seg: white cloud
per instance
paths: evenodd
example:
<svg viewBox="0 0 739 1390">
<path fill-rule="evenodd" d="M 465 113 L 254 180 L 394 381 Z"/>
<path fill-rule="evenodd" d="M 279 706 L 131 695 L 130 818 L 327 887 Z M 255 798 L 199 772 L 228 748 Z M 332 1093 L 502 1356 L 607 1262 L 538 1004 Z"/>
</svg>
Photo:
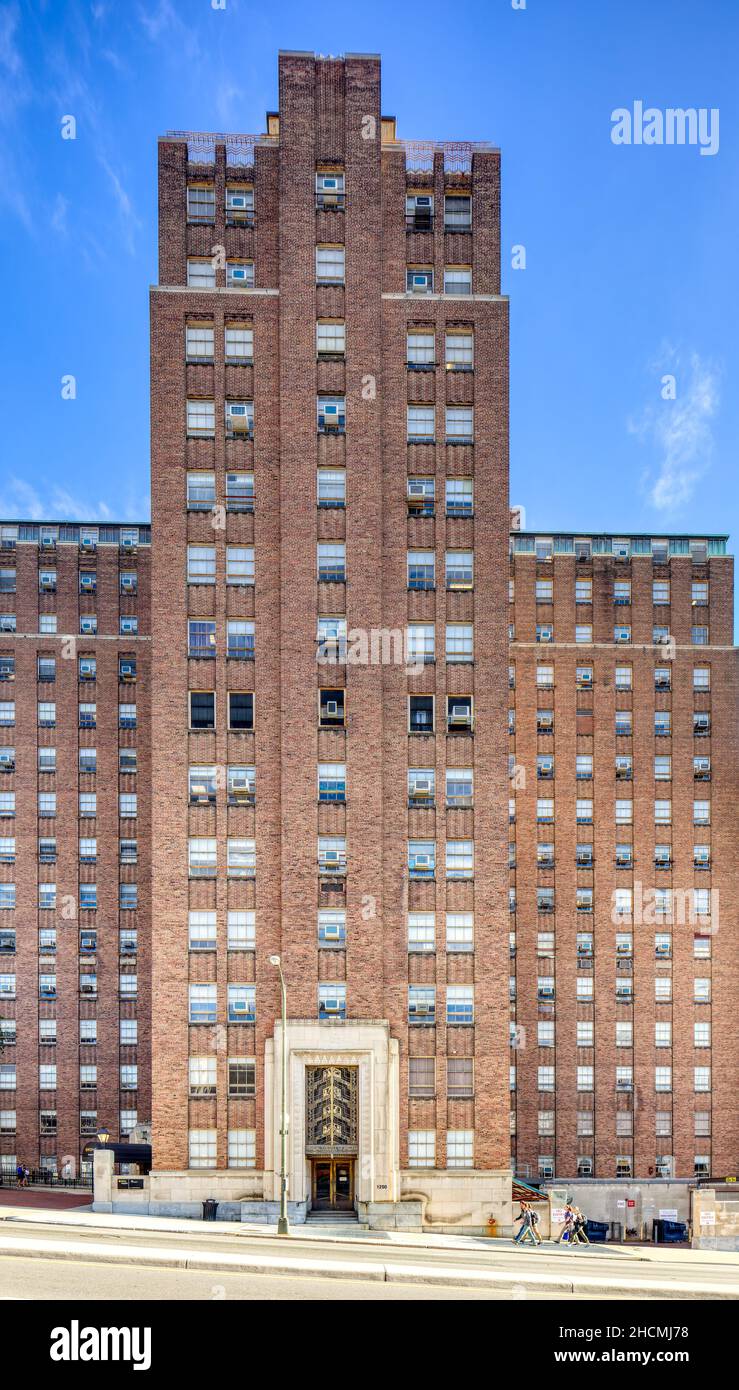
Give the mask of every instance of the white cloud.
<svg viewBox="0 0 739 1390">
<path fill-rule="evenodd" d="M 719 405 L 720 371 L 716 365 L 704 359 L 696 352 L 685 354 L 674 348 L 667 348 L 655 366 L 661 375 L 672 374 L 676 383 L 675 399 L 661 399 L 658 406 L 646 406 L 640 417 L 628 421 L 629 432 L 652 446 L 657 462 L 646 470 L 645 483 L 651 505 L 661 513 L 674 513 L 684 508 L 693 497 L 697 483 L 710 466 L 714 448 L 712 422 Z"/>
<path fill-rule="evenodd" d="M 50 222 L 52 229 L 60 235 L 66 235 L 67 229 L 66 217 L 69 204 L 68 200 L 59 192 L 55 198 L 51 213 Z"/>
<path fill-rule="evenodd" d="M 75 520 L 105 523 L 114 520 L 128 520 L 132 508 L 127 508 L 129 515 L 122 516 L 119 509 L 114 513 L 104 500 L 93 501 L 77 497 L 57 484 L 51 483 L 34 487 L 18 476 L 7 479 L 4 492 L 0 496 L 0 514 L 9 517 L 15 517 L 32 520 Z M 148 514 L 148 503 L 146 509 L 130 519 L 140 520 Z"/>
</svg>

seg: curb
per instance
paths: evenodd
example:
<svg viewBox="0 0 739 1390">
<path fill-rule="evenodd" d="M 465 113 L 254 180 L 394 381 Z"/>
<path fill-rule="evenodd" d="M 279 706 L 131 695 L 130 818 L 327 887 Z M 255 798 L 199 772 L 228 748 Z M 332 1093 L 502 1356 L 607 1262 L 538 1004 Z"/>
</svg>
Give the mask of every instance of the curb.
<svg viewBox="0 0 739 1390">
<path fill-rule="evenodd" d="M 317 1261 L 309 1258 L 281 1258 L 222 1254 L 217 1256 L 192 1252 L 180 1254 L 170 1250 L 118 1245 L 114 1248 L 92 1242 L 29 1242 L 4 1238 L 0 1242 L 0 1256 L 64 1260 L 76 1257 L 87 1263 L 137 1265 L 141 1267 L 179 1269 L 203 1272 L 305 1276 L 327 1279 L 357 1279 L 388 1283 L 462 1287 L 506 1291 L 521 1289 L 525 1295 L 539 1292 L 611 1296 L 620 1293 L 643 1299 L 687 1299 L 737 1300 L 739 1291 L 725 1285 L 705 1284 L 700 1287 L 674 1280 L 668 1283 L 648 1282 L 625 1278 L 620 1280 L 539 1273 L 532 1278 L 528 1273 L 461 1269 L 456 1266 L 429 1267 L 410 1264 L 386 1264 L 381 1261 L 360 1262 L 348 1260 Z"/>
</svg>

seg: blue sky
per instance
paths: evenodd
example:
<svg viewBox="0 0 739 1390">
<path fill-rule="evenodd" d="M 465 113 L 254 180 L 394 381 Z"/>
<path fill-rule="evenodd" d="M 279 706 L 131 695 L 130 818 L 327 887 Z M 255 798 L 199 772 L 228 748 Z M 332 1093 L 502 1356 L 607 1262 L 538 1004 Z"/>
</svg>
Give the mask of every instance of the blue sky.
<svg viewBox="0 0 739 1390">
<path fill-rule="evenodd" d="M 504 290 L 511 295 L 511 495 L 535 530 L 736 531 L 738 205 L 736 60 L 739 13 L 735 0 L 651 0 L 459 0 L 453 5 L 430 0 L 420 9 L 379 0 L 361 7 L 314 3 L 189 0 L 0 0 L 0 239 L 3 251 L 5 336 L 0 515 L 141 519 L 148 517 L 148 286 L 156 277 L 156 136 L 170 127 L 254 132 L 277 102 L 277 50 L 379 51 L 383 58 L 383 106 L 404 138 L 489 139 L 503 148 Z M 611 112 L 639 101 L 650 107 L 719 108 L 719 153 L 703 156 L 695 145 L 616 146 L 611 140 Z M 526 269 L 511 268 L 511 247 L 526 248 Z M 76 120 L 76 140 L 61 139 L 62 117 Z M 75 377 L 76 399 L 62 400 L 62 377 Z M 662 378 L 675 377 L 675 399 L 663 399 Z"/>
</svg>

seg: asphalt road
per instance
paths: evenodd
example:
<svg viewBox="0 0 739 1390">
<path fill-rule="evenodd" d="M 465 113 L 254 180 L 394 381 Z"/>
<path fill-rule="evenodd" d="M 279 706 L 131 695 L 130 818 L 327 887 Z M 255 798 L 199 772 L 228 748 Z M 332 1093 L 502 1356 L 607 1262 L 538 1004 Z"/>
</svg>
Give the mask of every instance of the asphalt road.
<svg viewBox="0 0 739 1390">
<path fill-rule="evenodd" d="M 367 1301 L 521 1301 L 531 1298 L 560 1301 L 562 1294 L 528 1295 L 522 1285 L 511 1294 L 425 1285 L 401 1286 L 359 1279 L 343 1280 L 307 1277 L 250 1275 L 100 1265 L 73 1259 L 65 1261 L 0 1257 L 0 1300 L 64 1301 L 111 1300 L 221 1301 L 226 1300 L 257 1301 Z"/>
</svg>

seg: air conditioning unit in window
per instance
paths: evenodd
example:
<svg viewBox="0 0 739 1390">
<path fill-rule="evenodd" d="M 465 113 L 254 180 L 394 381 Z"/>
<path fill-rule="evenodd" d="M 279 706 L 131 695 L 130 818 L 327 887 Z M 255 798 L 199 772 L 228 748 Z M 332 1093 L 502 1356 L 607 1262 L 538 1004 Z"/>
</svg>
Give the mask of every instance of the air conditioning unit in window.
<svg viewBox="0 0 739 1390">
<path fill-rule="evenodd" d="M 628 628 L 616 628 L 614 636 L 615 643 L 628 643 L 630 640 L 630 632 Z"/>
<path fill-rule="evenodd" d="M 340 940 L 342 935 L 342 929 L 339 923 L 330 923 L 324 925 L 322 930 L 324 940 Z"/>
<path fill-rule="evenodd" d="M 544 777 L 549 777 L 553 775 L 554 769 L 554 759 L 542 759 L 538 766 L 539 774 Z"/>
<path fill-rule="evenodd" d="M 319 867 L 322 872 L 339 872 L 343 867 L 341 853 L 336 850 L 326 850 L 319 857 Z"/>
<path fill-rule="evenodd" d="M 96 549 L 96 542 L 93 537 L 86 536 L 80 538 L 79 545 L 80 550 L 86 552 L 94 552 Z"/>
<path fill-rule="evenodd" d="M 15 758 L 13 753 L 2 752 L 0 755 L 0 770 L 7 771 L 11 771 L 15 769 Z"/>
<path fill-rule="evenodd" d="M 248 1000 L 234 1000 L 229 1003 L 229 1012 L 234 1015 L 245 1016 L 249 1014 L 250 1010 L 250 1005 Z"/>
<path fill-rule="evenodd" d="M 136 575 L 121 575 L 120 580 L 120 587 L 122 592 L 135 592 L 137 587 Z"/>
<path fill-rule="evenodd" d="M 632 949 L 631 945 L 625 943 L 617 944 L 616 951 L 617 956 L 624 957 L 630 957 L 632 953 Z"/>
<path fill-rule="evenodd" d="M 228 267 L 228 274 L 229 280 L 233 283 L 242 283 L 246 281 L 249 275 L 250 267 L 238 265 Z"/>
<path fill-rule="evenodd" d="M 413 274 L 410 278 L 410 288 L 413 293 L 425 293 L 431 289 L 431 277 L 427 274 Z"/>
<path fill-rule="evenodd" d="M 577 947 L 577 955 L 580 957 L 593 957 L 593 949 L 592 944 L 580 943 Z"/>
<path fill-rule="evenodd" d="M 471 722 L 471 711 L 468 706 L 458 705 L 453 705 L 450 710 L 449 719 L 450 725 L 469 725 Z"/>
<path fill-rule="evenodd" d="M 671 948 L 670 944 L 664 943 L 659 943 L 655 945 L 655 956 L 658 958 L 671 958 Z"/>
<path fill-rule="evenodd" d="M 136 549 L 137 543 L 133 537 L 127 536 L 122 536 L 120 539 L 120 544 L 121 548 L 131 550 Z"/>
<path fill-rule="evenodd" d="M 246 801 L 253 795 L 251 786 L 247 777 L 243 776 L 233 776 L 229 784 L 229 790 L 231 795 L 235 800 L 242 801 Z"/>
<path fill-rule="evenodd" d="M 710 776 L 710 771 L 711 767 L 710 758 L 706 757 L 699 757 L 694 760 L 694 773 L 697 778 L 705 779 Z"/>
<path fill-rule="evenodd" d="M 412 1016 L 427 1016 L 430 1014 L 432 1007 L 427 1001 L 412 1001 L 409 1005 L 409 1014 Z"/>
<path fill-rule="evenodd" d="M 94 592 L 96 588 L 96 576 L 92 574 L 83 574 L 80 575 L 80 590 L 86 592 Z"/>
<path fill-rule="evenodd" d="M 54 550 L 56 547 L 56 541 L 54 537 L 47 535 L 43 535 L 40 539 L 40 547 L 47 550 Z"/>
<path fill-rule="evenodd" d="M 330 700 L 325 702 L 323 709 L 324 709 L 324 714 L 328 717 L 339 717 L 341 710 L 339 702 L 335 700 Z"/>
<path fill-rule="evenodd" d="M 56 579 L 49 576 L 41 576 L 39 580 L 39 589 L 44 592 L 53 592 L 56 588 Z"/>
<path fill-rule="evenodd" d="M 342 1008 L 342 1001 L 337 998 L 333 997 L 323 1000 L 322 1005 L 322 1012 L 329 1014 L 337 1014 L 341 1012 Z"/>
<path fill-rule="evenodd" d="M 229 427 L 232 432 L 246 434 L 250 433 L 250 419 L 245 407 L 237 406 L 231 406 L 228 410 L 228 419 Z"/>
<path fill-rule="evenodd" d="M 431 500 L 424 483 L 412 481 L 408 483 L 407 494 L 409 499 Z"/>
<path fill-rule="evenodd" d="M 119 671 L 120 680 L 124 682 L 131 682 L 136 680 L 136 667 L 131 663 L 121 663 Z"/>
<path fill-rule="evenodd" d="M 412 785 L 411 792 L 412 797 L 418 799 L 427 799 L 433 795 L 434 787 L 430 778 L 416 778 Z"/>
<path fill-rule="evenodd" d="M 87 617 L 89 618 L 81 618 L 80 623 L 80 630 L 82 634 L 94 634 L 96 630 L 96 623 L 95 619 Z"/>
<path fill-rule="evenodd" d="M 334 405 L 327 405 L 323 407 L 323 421 L 324 429 L 329 430 L 338 430 L 340 426 L 340 420 L 339 407 Z"/>
<path fill-rule="evenodd" d="M 427 854 L 420 854 L 415 856 L 412 865 L 413 871 L 430 872 L 433 868 L 433 861 L 431 856 Z"/>
</svg>

